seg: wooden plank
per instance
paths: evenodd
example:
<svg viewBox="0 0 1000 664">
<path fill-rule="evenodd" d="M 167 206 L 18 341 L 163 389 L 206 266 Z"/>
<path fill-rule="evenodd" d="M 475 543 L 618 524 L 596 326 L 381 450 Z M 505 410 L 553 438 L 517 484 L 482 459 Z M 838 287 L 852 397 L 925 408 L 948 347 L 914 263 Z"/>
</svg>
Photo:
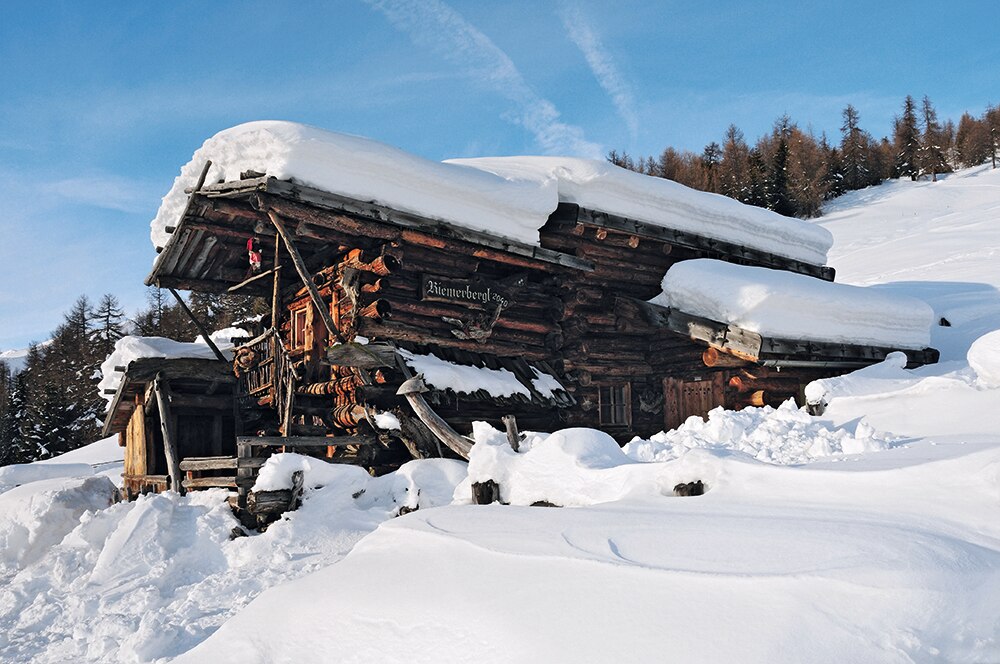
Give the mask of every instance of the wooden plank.
<svg viewBox="0 0 1000 664">
<path fill-rule="evenodd" d="M 212 395 L 184 394 L 172 393 L 170 396 L 171 405 L 176 408 L 199 408 L 217 410 L 228 410 L 232 408 L 233 396 L 225 395 Z"/>
<path fill-rule="evenodd" d="M 183 471 L 204 471 L 209 470 L 232 469 L 237 468 L 237 457 L 219 456 L 217 457 L 190 457 L 182 459 L 179 464 L 179 468 Z"/>
<path fill-rule="evenodd" d="M 293 447 L 332 447 L 354 445 L 368 445 L 377 444 L 378 440 L 374 437 L 352 436 L 333 436 L 329 437 L 321 436 L 262 436 L 250 437 L 242 436 L 237 439 L 239 445 L 250 445 L 268 447 L 288 446 Z"/>
<path fill-rule="evenodd" d="M 185 489 L 224 488 L 237 488 L 236 476 L 219 476 L 215 477 L 187 478 L 182 481 L 182 484 Z"/>
</svg>

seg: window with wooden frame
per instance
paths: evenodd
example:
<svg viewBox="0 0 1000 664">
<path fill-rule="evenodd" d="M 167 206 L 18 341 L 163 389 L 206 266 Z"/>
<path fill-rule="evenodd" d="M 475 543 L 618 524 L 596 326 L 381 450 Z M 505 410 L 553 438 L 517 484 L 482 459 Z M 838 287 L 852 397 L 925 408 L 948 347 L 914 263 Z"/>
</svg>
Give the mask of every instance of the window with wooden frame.
<svg viewBox="0 0 1000 664">
<path fill-rule="evenodd" d="M 631 387 L 629 383 L 599 386 L 599 420 L 601 425 L 612 426 L 630 426 L 632 418 L 631 407 Z"/>
<path fill-rule="evenodd" d="M 307 311 L 305 307 L 296 309 L 291 312 L 291 347 L 294 349 L 303 348 L 306 344 Z"/>
</svg>

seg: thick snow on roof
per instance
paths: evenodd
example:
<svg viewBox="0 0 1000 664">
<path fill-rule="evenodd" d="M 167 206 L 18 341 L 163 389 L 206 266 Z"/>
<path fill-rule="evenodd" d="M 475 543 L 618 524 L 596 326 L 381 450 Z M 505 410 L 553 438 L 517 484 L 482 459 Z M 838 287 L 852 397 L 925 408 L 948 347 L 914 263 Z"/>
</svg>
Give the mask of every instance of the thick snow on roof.
<svg viewBox="0 0 1000 664">
<path fill-rule="evenodd" d="M 213 161 L 206 182 L 238 180 L 242 171 L 254 170 L 281 179 L 291 179 L 318 189 L 489 232 L 532 244 L 537 243 L 537 230 L 556 206 L 555 186 L 542 187 L 536 182 L 520 182 L 495 176 L 479 170 L 431 161 L 369 139 L 332 132 L 296 123 L 277 121 L 257 121 L 227 129 L 208 139 L 181 170 L 150 226 L 153 246 L 163 247 L 169 238 L 163 227 L 177 224 L 187 199 L 184 189 L 195 185 L 206 161 Z"/>
<path fill-rule="evenodd" d="M 114 397 L 104 390 L 118 390 L 124 374 L 114 368 L 120 366 L 127 367 L 133 360 L 141 358 L 179 358 L 216 359 L 214 352 L 200 337 L 198 342 L 181 342 L 166 338 L 153 337 L 125 336 L 117 341 L 114 349 L 101 365 L 102 378 L 98 385 L 99 393 L 108 401 L 109 407 Z M 223 343 L 212 335 L 220 349 L 224 351 L 233 347 L 231 343 Z"/>
<path fill-rule="evenodd" d="M 824 228 L 763 209 L 746 205 L 724 196 L 697 191 L 675 182 L 622 169 L 604 161 L 562 157 L 502 157 L 452 160 L 448 162 L 481 169 L 515 180 L 533 179 L 545 186 L 557 182 L 559 201 L 577 204 L 585 208 L 602 211 L 636 220 L 739 244 L 813 264 L 825 265 L 827 252 L 832 245 L 832 235 Z"/>
<path fill-rule="evenodd" d="M 758 267 L 741 266 L 710 259 L 698 259 L 677 263 L 669 269 L 663 280 L 663 293 L 652 301 L 694 315 L 730 324 L 771 337 L 919 349 L 929 346 L 933 312 L 927 304 L 914 298 L 890 295 L 873 289 L 833 283 L 794 273 Z"/>
<path fill-rule="evenodd" d="M 206 141 L 183 167 L 150 226 L 153 246 L 164 247 L 169 238 L 164 227 L 177 224 L 186 201 L 185 188 L 193 187 L 207 160 L 213 161 L 206 182 L 239 180 L 241 172 L 255 170 L 280 179 L 291 179 L 319 189 L 532 244 L 538 243 L 538 231 L 560 202 L 572 202 L 588 208 L 743 245 L 814 264 L 824 264 L 833 239 L 825 229 L 717 195 L 699 192 L 673 182 L 632 172 L 598 160 L 550 157 L 506 157 L 433 162 L 372 140 L 288 122 L 256 121 L 224 130 Z"/>
</svg>

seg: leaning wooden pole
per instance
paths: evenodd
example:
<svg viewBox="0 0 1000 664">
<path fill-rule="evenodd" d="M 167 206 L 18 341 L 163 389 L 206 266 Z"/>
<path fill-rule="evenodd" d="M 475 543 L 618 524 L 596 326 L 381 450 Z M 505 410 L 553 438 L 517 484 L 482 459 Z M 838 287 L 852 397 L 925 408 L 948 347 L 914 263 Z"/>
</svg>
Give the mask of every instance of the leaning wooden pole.
<svg viewBox="0 0 1000 664">
<path fill-rule="evenodd" d="M 421 393 L 428 391 L 421 374 L 405 381 L 400 387 L 397 394 L 405 397 L 416 415 L 425 426 L 444 444 L 464 459 L 468 459 L 473 444 L 471 440 L 459 434 L 428 405 Z"/>
<path fill-rule="evenodd" d="M 302 258 L 294 244 L 286 228 L 276 213 L 268 208 L 267 214 L 280 236 L 297 272 L 310 295 L 314 307 L 319 314 L 331 337 L 340 342 L 344 340 L 332 318 L 327 306 L 323 301 L 316 286 L 315 286 Z"/>
<path fill-rule="evenodd" d="M 161 371 L 154 379 L 154 389 L 158 407 L 168 473 L 171 483 L 171 487 L 183 496 L 185 492 L 182 482 L 182 477 L 178 452 L 174 435 L 174 430 L 167 391 L 168 385 Z"/>
<path fill-rule="evenodd" d="M 219 360 L 224 362 L 228 361 L 215 343 L 211 338 L 209 333 L 205 327 L 193 313 L 178 293 L 173 288 L 169 288 L 170 293 L 173 295 L 184 312 L 190 319 L 199 331 L 201 335 L 206 341 L 208 345 Z"/>
</svg>

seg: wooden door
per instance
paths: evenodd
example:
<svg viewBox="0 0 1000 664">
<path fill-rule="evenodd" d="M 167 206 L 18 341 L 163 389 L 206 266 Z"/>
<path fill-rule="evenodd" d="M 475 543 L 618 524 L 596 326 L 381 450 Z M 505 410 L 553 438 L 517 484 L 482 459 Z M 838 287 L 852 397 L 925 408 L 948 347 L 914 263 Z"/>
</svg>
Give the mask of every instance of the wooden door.
<svg viewBox="0 0 1000 664">
<path fill-rule="evenodd" d="M 695 415 L 705 418 L 711 409 L 724 404 L 724 382 L 722 373 L 716 373 L 701 379 L 663 378 L 664 400 L 664 424 L 665 430 L 676 429 L 690 416 Z"/>
</svg>

